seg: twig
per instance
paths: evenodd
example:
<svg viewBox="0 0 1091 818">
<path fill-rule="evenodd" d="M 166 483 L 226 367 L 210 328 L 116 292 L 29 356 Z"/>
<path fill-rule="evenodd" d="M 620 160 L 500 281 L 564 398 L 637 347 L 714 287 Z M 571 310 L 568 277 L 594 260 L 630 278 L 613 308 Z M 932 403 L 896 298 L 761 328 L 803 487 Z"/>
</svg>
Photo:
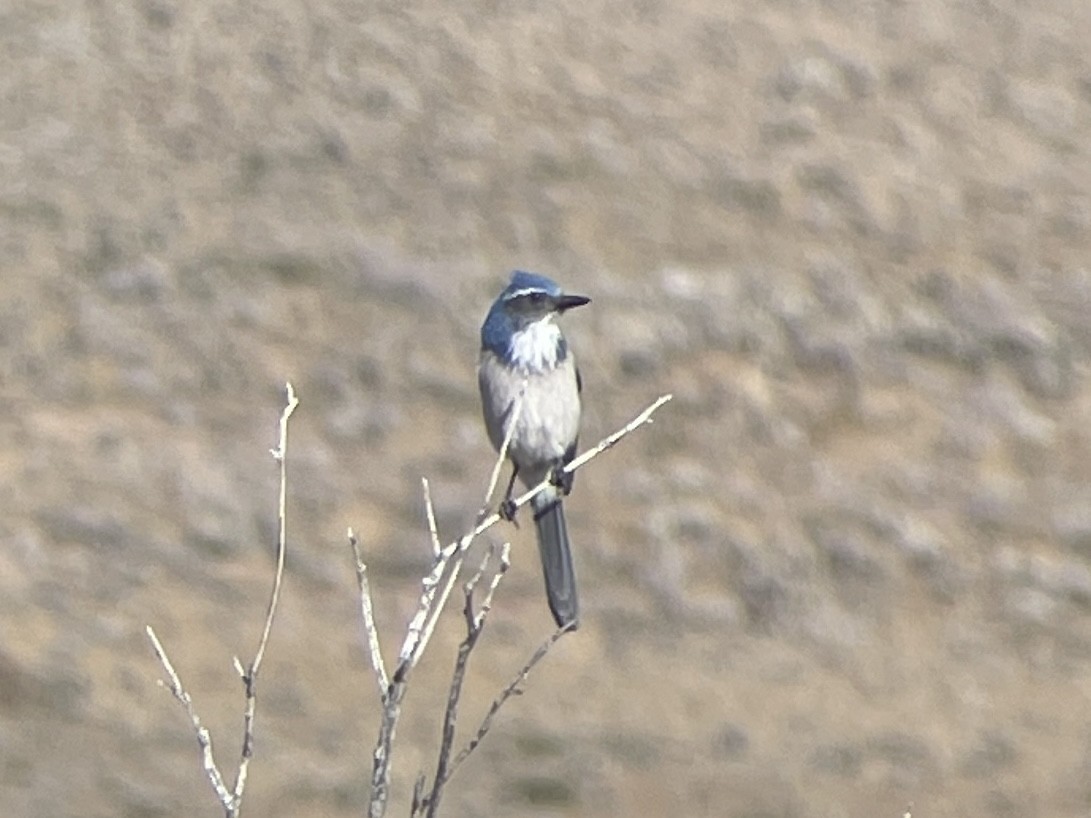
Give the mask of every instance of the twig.
<svg viewBox="0 0 1091 818">
<path fill-rule="evenodd" d="M 489 562 L 496 554 L 495 547 L 489 550 L 477 571 L 467 583 L 465 589 L 464 616 L 468 633 L 460 644 L 449 690 L 437 766 L 431 792 L 424 801 L 428 818 L 435 818 L 443 788 L 449 777 L 448 769 L 455 732 L 458 708 L 469 658 L 483 631 L 488 614 L 491 609 L 493 595 L 501 580 L 510 567 L 510 543 L 504 543 L 500 551 L 499 565 L 493 576 L 479 610 L 475 612 L 473 604 L 474 591 L 485 571 Z"/>
<path fill-rule="evenodd" d="M 524 400 L 528 379 L 524 378 L 518 395 L 514 403 L 505 431 L 505 435 L 492 471 L 485 496 L 482 510 L 487 507 L 498 484 L 500 475 L 516 429 L 524 407 Z"/>
<path fill-rule="evenodd" d="M 404 679 L 390 683 L 383 698 L 383 713 L 380 725 L 380 731 L 373 754 L 371 789 L 368 812 L 369 818 L 378 818 L 384 815 L 389 795 L 391 754 L 403 700 L 408 690 L 408 681 Z"/>
<path fill-rule="evenodd" d="M 286 517 L 288 421 L 298 404 L 292 384 L 287 383 L 287 402 L 280 419 L 278 447 L 270 452 L 280 465 L 280 486 L 278 498 L 278 512 L 279 530 L 275 573 L 261 636 L 253 659 L 246 669 L 236 656 L 233 663 L 243 682 L 245 693 L 244 725 L 241 755 L 233 787 L 229 789 L 214 759 L 210 734 L 201 722 L 189 694 L 185 689 L 161 642 L 150 625 L 145 628 L 154 650 L 168 678 L 166 685 L 172 694 L 183 706 L 193 726 L 202 755 L 202 763 L 211 784 L 228 818 L 236 818 L 240 814 L 247 778 L 249 762 L 253 756 L 257 693 L 257 678 L 264 659 L 277 609 L 283 580 L 287 544 L 286 533 Z"/>
<path fill-rule="evenodd" d="M 492 703 L 474 736 L 450 764 L 445 779 L 450 780 L 461 765 L 478 747 L 491 728 L 494 717 L 511 697 L 522 693 L 522 686 L 535 666 L 545 657 L 556 642 L 577 624 L 571 621 L 563 627 L 559 628 L 544 642 L 539 647 L 510 683 Z"/>
<path fill-rule="evenodd" d="M 425 805 L 425 797 L 424 792 L 426 785 L 426 778 L 423 772 L 419 772 L 414 784 L 413 795 L 410 814 L 412 818 L 419 816 Z"/>
<path fill-rule="evenodd" d="M 475 530 L 438 551 L 431 572 L 423 579 L 421 600 L 416 613 L 410 623 L 400 654 L 396 678 L 401 676 L 416 664 L 426 647 L 441 613 L 460 573 L 463 561 L 462 556 L 483 529 Z M 526 381 L 515 401 L 507 425 L 506 432 L 492 470 L 479 517 L 485 516 L 485 511 L 496 489 L 515 429 L 523 410 Z M 446 573 L 447 579 L 440 594 L 439 604 L 434 604 L 436 591 Z M 448 572 L 448 566 L 457 555 L 454 563 Z"/>
<path fill-rule="evenodd" d="M 354 555 L 357 578 L 360 595 L 361 614 L 365 628 L 368 643 L 370 660 L 375 674 L 379 690 L 380 700 L 385 702 L 389 686 L 389 680 L 382 655 L 377 628 L 375 623 L 369 583 L 367 575 L 367 567 L 364 561 L 358 540 L 352 528 L 348 528 L 348 539 Z"/>
<path fill-rule="evenodd" d="M 278 447 L 270 452 L 280 467 L 280 481 L 278 499 L 278 529 L 277 560 L 274 581 L 261 638 L 249 672 L 251 677 L 256 676 L 263 661 L 280 596 L 283 578 L 287 544 L 286 535 L 287 462 L 288 422 L 299 403 L 291 383 L 286 384 L 287 402 L 280 419 Z"/>
<path fill-rule="evenodd" d="M 146 631 L 155 652 L 167 675 L 168 681 L 158 680 L 159 685 L 166 687 L 183 706 L 193 726 L 201 752 L 203 767 L 217 796 L 227 810 L 232 801 L 232 793 L 228 790 L 214 758 L 210 733 L 203 725 L 197 713 L 190 697 L 168 657 L 164 647 L 152 627 L 147 624 Z"/>
<path fill-rule="evenodd" d="M 623 427 L 602 440 L 594 447 L 586 451 L 567 464 L 561 471 L 566 474 L 572 473 L 596 457 L 614 446 L 623 438 L 645 424 L 650 424 L 654 422 L 652 417 L 657 410 L 672 399 L 673 395 L 669 393 L 661 396 Z M 522 506 L 552 482 L 548 479 L 516 500 L 516 506 Z"/>
<path fill-rule="evenodd" d="M 442 549 L 441 543 L 439 539 L 435 513 L 430 490 L 430 485 L 428 479 L 422 477 L 422 488 L 424 496 L 430 539 L 432 547 L 433 559 L 438 557 Z"/>
<path fill-rule="evenodd" d="M 511 566 L 510 554 L 511 546 L 509 542 L 501 544 L 499 569 L 494 573 L 488 589 L 475 618 L 474 626 L 479 628 L 483 626 L 485 618 L 491 610 L 493 597 L 501 580 Z"/>
<path fill-rule="evenodd" d="M 597 445 L 586 451 L 568 463 L 561 471 L 566 474 L 573 473 L 596 457 L 614 446 L 626 436 L 645 424 L 653 423 L 653 414 L 662 406 L 674 398 L 672 394 L 666 394 L 661 396 L 623 427 L 600 441 Z M 552 485 L 554 477 L 550 476 L 514 500 L 514 509 L 518 510 L 526 505 L 537 495 Z M 502 519 L 499 514 L 494 512 L 479 523 L 469 536 L 475 537 L 494 525 Z"/>
</svg>

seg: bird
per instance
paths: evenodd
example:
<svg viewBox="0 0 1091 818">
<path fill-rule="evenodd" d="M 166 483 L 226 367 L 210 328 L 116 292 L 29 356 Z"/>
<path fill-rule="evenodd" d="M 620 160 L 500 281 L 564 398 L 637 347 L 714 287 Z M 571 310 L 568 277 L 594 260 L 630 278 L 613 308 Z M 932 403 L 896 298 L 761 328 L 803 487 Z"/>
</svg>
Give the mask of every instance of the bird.
<svg viewBox="0 0 1091 818">
<path fill-rule="evenodd" d="M 522 403 L 506 454 L 514 467 L 499 514 L 506 519 L 514 520 L 513 486 L 517 476 L 530 489 L 549 477 L 552 483 L 531 501 L 549 608 L 558 627 L 576 630 L 580 620 L 574 568 L 562 501 L 572 490 L 573 474 L 561 471 L 575 457 L 580 429 L 582 383 L 575 357 L 556 319 L 568 310 L 588 304 L 591 298 L 564 292 L 559 285 L 544 275 L 517 270 L 492 304 L 481 328 L 481 348 L 477 370 L 485 426 L 491 443 L 498 452 L 502 449 L 509 423 L 521 394 Z"/>
</svg>

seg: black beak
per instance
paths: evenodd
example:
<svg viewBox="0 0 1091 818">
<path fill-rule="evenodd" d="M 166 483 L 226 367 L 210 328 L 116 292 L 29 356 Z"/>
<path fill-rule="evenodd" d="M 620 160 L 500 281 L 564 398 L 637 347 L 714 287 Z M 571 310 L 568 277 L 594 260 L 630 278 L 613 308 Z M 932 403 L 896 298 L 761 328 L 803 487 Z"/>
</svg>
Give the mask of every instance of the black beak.
<svg viewBox="0 0 1091 818">
<path fill-rule="evenodd" d="M 565 294 L 560 296 L 556 300 L 556 311 L 563 312 L 569 309 L 585 305 L 591 302 L 590 298 L 585 296 Z"/>
</svg>

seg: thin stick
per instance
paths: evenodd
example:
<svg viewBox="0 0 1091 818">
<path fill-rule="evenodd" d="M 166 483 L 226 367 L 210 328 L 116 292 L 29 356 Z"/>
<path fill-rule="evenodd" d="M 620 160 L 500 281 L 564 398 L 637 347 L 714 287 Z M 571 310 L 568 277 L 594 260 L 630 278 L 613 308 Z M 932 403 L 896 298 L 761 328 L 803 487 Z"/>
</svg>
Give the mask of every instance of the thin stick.
<svg viewBox="0 0 1091 818">
<path fill-rule="evenodd" d="M 431 496 L 429 481 L 422 476 L 422 487 L 425 501 L 426 513 L 433 554 L 433 559 L 437 558 L 442 550 L 442 546 L 439 538 L 434 508 Z"/>
<path fill-rule="evenodd" d="M 389 688 L 389 680 L 382 655 L 378 632 L 374 618 L 373 607 L 366 567 L 358 540 L 352 528 L 348 528 L 348 538 L 354 554 L 358 586 L 360 591 L 361 613 L 368 642 L 370 662 L 375 673 L 379 691 L 380 701 L 385 701 Z"/>
<path fill-rule="evenodd" d="M 393 745 L 400 716 L 402 703 L 408 690 L 408 680 L 395 678 L 389 687 L 385 697 L 379 735 L 373 754 L 371 788 L 368 811 L 369 818 L 379 818 L 384 815 L 389 796 L 390 778 L 390 769 Z"/>
<path fill-rule="evenodd" d="M 299 403 L 291 383 L 286 384 L 287 402 L 280 419 L 278 447 L 270 452 L 280 465 L 280 486 L 278 498 L 278 515 L 279 527 L 277 559 L 272 589 L 261 634 L 254 658 L 248 668 L 244 668 L 238 658 L 234 658 L 233 663 L 243 682 L 245 691 L 244 725 L 241 755 L 233 787 L 229 790 L 214 759 L 209 732 L 201 722 L 191 699 L 160 641 L 150 625 L 145 629 L 168 678 L 168 688 L 185 709 L 194 728 L 202 755 L 202 764 L 213 788 L 228 818 L 236 818 L 240 814 L 250 760 L 253 756 L 257 693 L 257 678 L 265 655 L 277 609 L 282 585 L 286 555 L 286 517 L 288 420 Z"/>
<path fill-rule="evenodd" d="M 280 467 L 280 482 L 278 500 L 278 521 L 279 525 L 277 559 L 272 591 L 269 601 L 261 638 L 249 672 L 251 677 L 256 677 L 263 661 L 279 600 L 282 585 L 286 555 L 286 513 L 288 421 L 299 403 L 292 385 L 289 381 L 286 385 L 287 395 L 287 403 L 280 419 L 278 447 L 270 452 Z"/>
<path fill-rule="evenodd" d="M 483 626 L 484 620 L 491 608 L 494 594 L 501 580 L 511 566 L 510 553 L 512 545 L 508 542 L 504 542 L 501 546 L 499 567 L 493 576 L 488 589 L 475 619 L 475 625 L 479 627 Z"/>
<path fill-rule="evenodd" d="M 489 562 L 496 554 L 495 547 L 489 550 L 477 571 L 467 583 L 465 589 L 464 616 L 467 628 L 467 634 L 464 640 L 460 643 L 448 695 L 440 748 L 432 791 L 426 798 L 428 818 L 434 818 L 437 812 L 443 788 L 449 777 L 448 766 L 455 734 L 458 709 L 469 658 L 482 633 L 491 607 L 493 594 L 510 566 L 510 543 L 504 543 L 500 551 L 499 567 L 494 573 L 480 610 L 475 613 L 473 605 L 473 593 Z"/>
<path fill-rule="evenodd" d="M 420 815 L 425 805 L 424 797 L 424 791 L 426 784 L 426 779 L 424 773 L 420 772 L 415 780 L 410 815 L 413 817 Z"/>
<path fill-rule="evenodd" d="M 225 810 L 229 809 L 233 798 L 225 783 L 214 758 L 210 733 L 203 725 L 188 693 L 185 689 L 162 644 L 152 627 L 147 624 L 146 631 L 155 652 L 167 676 L 168 681 L 158 680 L 159 685 L 166 687 L 177 700 L 181 703 L 193 726 L 202 755 L 202 765 L 217 796 Z"/>
<path fill-rule="evenodd" d="M 529 379 L 524 378 L 507 424 L 505 435 L 492 471 L 484 499 L 483 508 L 488 505 L 499 481 L 500 474 L 507 456 L 515 431 L 524 407 L 525 394 Z"/>
<path fill-rule="evenodd" d="M 645 424 L 650 424 L 654 422 L 652 416 L 658 409 L 673 398 L 673 394 L 666 394 L 661 396 L 633 419 L 628 424 L 602 440 L 594 447 L 586 451 L 571 461 L 562 469 L 562 473 L 572 473 L 596 457 L 614 446 L 623 438 Z M 548 478 L 515 500 L 516 507 L 521 507 L 552 483 L 552 478 Z"/>
<path fill-rule="evenodd" d="M 256 714 L 256 688 L 258 675 L 263 662 L 279 602 L 283 579 L 287 545 L 286 501 L 287 491 L 287 467 L 288 421 L 299 402 L 289 381 L 286 386 L 287 392 L 287 403 L 280 419 L 278 448 L 270 451 L 280 468 L 280 482 L 278 500 L 278 534 L 277 557 L 274 579 L 261 637 L 253 660 L 247 670 L 243 671 L 236 658 L 236 666 L 246 690 L 246 706 L 244 714 L 244 735 L 242 753 L 234 788 L 235 816 L 240 809 L 254 743 L 254 726 Z"/>
<path fill-rule="evenodd" d="M 577 623 L 571 622 L 558 629 L 544 642 L 538 648 L 509 684 L 491 704 L 474 737 L 458 754 L 450 765 L 446 775 L 446 780 L 450 780 L 461 765 L 478 747 L 491 728 L 494 717 L 511 697 L 522 693 L 522 686 L 535 666 L 544 658 L 559 639 L 571 630 Z"/>
<path fill-rule="evenodd" d="M 480 533 L 486 529 L 479 526 L 456 542 L 440 550 L 431 571 L 422 581 L 422 594 L 417 610 L 409 625 L 400 653 L 395 678 L 400 678 L 417 663 L 434 630 L 435 626 L 460 572 L 462 565 L 461 555 L 456 559 L 448 574 L 447 570 L 452 558 L 465 552 Z M 493 468 L 482 509 L 481 516 L 496 489 L 517 423 L 523 410 L 525 383 L 514 404 L 503 441 Z M 440 596 L 441 604 L 435 605 L 433 600 L 446 572 L 447 578 Z"/>
<path fill-rule="evenodd" d="M 673 394 L 666 394 L 661 396 L 623 427 L 600 441 L 597 445 L 586 451 L 568 463 L 561 471 L 566 474 L 575 472 L 596 457 L 614 446 L 626 436 L 645 424 L 653 423 L 652 414 L 673 398 Z M 515 510 L 524 507 L 536 496 L 552 484 L 553 480 L 551 475 L 513 501 Z M 457 545 L 461 546 L 464 541 L 471 540 L 503 519 L 495 512 L 480 521 L 476 527 L 459 541 Z M 447 547 L 455 547 L 456 543 Z"/>
</svg>

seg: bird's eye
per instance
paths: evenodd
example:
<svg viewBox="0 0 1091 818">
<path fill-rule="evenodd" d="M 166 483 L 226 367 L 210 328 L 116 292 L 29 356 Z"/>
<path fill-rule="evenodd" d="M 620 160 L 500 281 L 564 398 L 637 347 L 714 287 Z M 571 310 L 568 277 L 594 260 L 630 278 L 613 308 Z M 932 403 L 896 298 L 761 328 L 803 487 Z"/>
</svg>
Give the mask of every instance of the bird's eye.
<svg viewBox="0 0 1091 818">
<path fill-rule="evenodd" d="M 545 298 L 545 294 L 541 292 L 534 292 L 529 294 L 529 299 L 532 304 L 538 305 L 542 304 Z"/>
</svg>

